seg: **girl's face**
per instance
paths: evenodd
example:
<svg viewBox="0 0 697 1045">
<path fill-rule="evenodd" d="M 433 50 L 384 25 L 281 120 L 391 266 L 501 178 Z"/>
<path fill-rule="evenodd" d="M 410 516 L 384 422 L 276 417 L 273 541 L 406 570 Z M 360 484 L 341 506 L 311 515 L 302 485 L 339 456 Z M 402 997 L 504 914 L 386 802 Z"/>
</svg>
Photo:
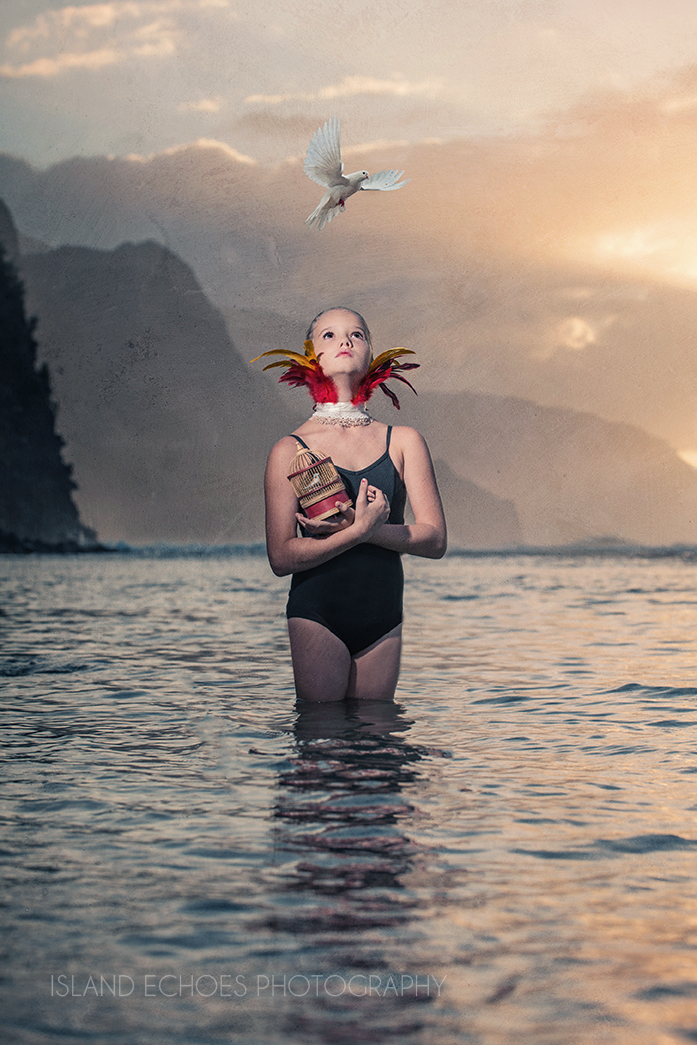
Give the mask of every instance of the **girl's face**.
<svg viewBox="0 0 697 1045">
<path fill-rule="evenodd" d="M 371 360 L 371 351 L 366 332 L 360 319 L 352 312 L 342 309 L 335 309 L 322 314 L 316 322 L 312 336 L 312 341 L 323 372 L 328 376 L 339 374 L 366 373 Z"/>
</svg>

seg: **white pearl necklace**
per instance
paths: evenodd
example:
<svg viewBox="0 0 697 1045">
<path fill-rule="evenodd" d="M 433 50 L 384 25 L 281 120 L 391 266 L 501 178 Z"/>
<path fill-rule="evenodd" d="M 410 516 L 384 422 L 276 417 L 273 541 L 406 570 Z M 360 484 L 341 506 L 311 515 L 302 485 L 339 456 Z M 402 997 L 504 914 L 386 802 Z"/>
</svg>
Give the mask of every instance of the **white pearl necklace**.
<svg viewBox="0 0 697 1045">
<path fill-rule="evenodd" d="M 348 402 L 339 402 L 335 403 L 320 403 L 316 404 L 311 418 L 325 424 L 338 424 L 344 427 L 349 427 L 370 424 L 373 419 L 368 413 L 364 404 L 355 404 Z"/>
</svg>

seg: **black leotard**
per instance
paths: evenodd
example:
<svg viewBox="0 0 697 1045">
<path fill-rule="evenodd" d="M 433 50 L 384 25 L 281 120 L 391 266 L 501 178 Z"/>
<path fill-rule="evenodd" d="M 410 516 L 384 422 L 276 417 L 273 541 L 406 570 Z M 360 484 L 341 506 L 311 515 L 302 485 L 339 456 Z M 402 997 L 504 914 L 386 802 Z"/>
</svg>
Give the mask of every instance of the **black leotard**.
<svg viewBox="0 0 697 1045">
<path fill-rule="evenodd" d="M 344 643 L 352 655 L 364 650 L 402 622 L 403 573 L 400 553 L 366 543 L 362 543 L 317 566 L 293 575 L 286 612 L 288 618 L 297 617 L 315 621 L 327 628 Z M 361 479 L 365 477 L 370 484 L 382 490 L 390 503 L 389 523 L 403 523 L 406 498 L 406 488 L 389 454 L 392 426 L 387 429 L 386 449 L 382 456 L 368 467 L 358 471 L 337 468 L 355 505 Z M 293 435 L 304 447 L 303 439 Z"/>
</svg>

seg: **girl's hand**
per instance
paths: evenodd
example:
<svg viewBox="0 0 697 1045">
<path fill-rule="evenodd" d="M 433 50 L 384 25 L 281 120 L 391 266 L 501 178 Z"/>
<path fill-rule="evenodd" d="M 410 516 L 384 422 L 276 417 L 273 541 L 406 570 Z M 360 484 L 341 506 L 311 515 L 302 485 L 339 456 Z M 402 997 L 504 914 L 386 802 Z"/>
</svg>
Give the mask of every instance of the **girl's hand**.
<svg viewBox="0 0 697 1045">
<path fill-rule="evenodd" d="M 356 513 L 352 507 L 341 502 L 337 502 L 340 514 L 323 520 L 313 520 L 300 513 L 296 513 L 296 519 L 306 534 L 315 537 L 325 537 L 344 529 L 353 524 Z"/>
<path fill-rule="evenodd" d="M 307 535 L 319 538 L 324 538 L 358 523 L 364 532 L 364 538 L 368 538 L 387 520 L 390 510 L 389 502 L 382 491 L 375 487 L 368 485 L 367 480 L 363 479 L 360 486 L 355 509 L 336 503 L 341 515 L 322 520 L 312 520 L 298 512 L 295 517 Z"/>
<path fill-rule="evenodd" d="M 390 504 L 384 493 L 378 488 L 369 486 L 366 479 L 362 479 L 356 501 L 354 524 L 364 530 L 364 538 L 368 540 L 387 520 L 390 513 Z"/>
</svg>

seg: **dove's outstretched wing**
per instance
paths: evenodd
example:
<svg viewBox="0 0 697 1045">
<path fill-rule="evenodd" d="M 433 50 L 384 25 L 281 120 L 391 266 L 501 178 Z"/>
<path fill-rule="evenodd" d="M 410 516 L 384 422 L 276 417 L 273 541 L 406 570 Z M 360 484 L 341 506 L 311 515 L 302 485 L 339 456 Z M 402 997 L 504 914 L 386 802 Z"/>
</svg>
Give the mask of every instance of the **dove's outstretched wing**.
<svg viewBox="0 0 697 1045">
<path fill-rule="evenodd" d="M 360 187 L 363 190 L 377 190 L 386 191 L 395 190 L 400 188 L 407 183 L 410 179 L 406 179 L 400 183 L 399 179 L 404 175 L 404 170 L 400 171 L 394 170 L 385 170 L 371 175 L 367 180 L 363 181 Z"/>
<path fill-rule="evenodd" d="M 304 162 L 304 170 L 308 177 L 326 189 L 341 183 L 344 166 L 341 158 L 340 135 L 340 120 L 335 116 L 325 122 L 323 126 L 316 131 L 308 147 Z"/>
</svg>

